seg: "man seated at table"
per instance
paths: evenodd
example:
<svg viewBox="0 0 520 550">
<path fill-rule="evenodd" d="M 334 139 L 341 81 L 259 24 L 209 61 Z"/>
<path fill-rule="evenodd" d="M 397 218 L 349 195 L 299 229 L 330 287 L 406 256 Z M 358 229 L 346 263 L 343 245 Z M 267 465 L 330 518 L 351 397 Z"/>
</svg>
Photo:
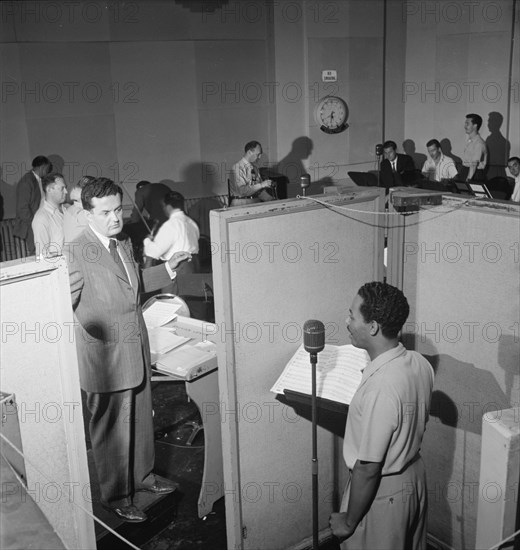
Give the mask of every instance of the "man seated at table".
<svg viewBox="0 0 520 550">
<path fill-rule="evenodd" d="M 515 178 L 514 183 L 514 189 L 510 199 L 511 200 L 516 202 L 520 202 L 520 157 L 511 157 L 508 161 L 508 168 L 512 176 Z"/>
<path fill-rule="evenodd" d="M 422 172 L 423 176 L 431 181 L 442 182 L 440 181 L 454 179 L 457 175 L 457 169 L 454 162 L 451 158 L 444 155 L 441 148 L 440 143 L 437 139 L 430 139 L 426 145 L 430 158 L 426 160 L 422 168 Z"/>
<path fill-rule="evenodd" d="M 417 178 L 414 164 L 412 158 L 406 154 L 397 154 L 397 144 L 390 140 L 383 143 L 384 160 L 381 162 L 380 173 L 381 183 L 387 190 L 392 187 L 401 186 L 410 186 L 414 185 Z"/>
<path fill-rule="evenodd" d="M 262 181 L 258 167 L 256 164 L 262 154 L 262 145 L 257 141 L 250 141 L 244 146 L 245 154 L 243 158 L 232 167 L 230 178 L 230 206 L 234 206 L 247 204 L 264 202 L 273 200 L 273 198 L 267 191 L 272 185 L 272 180 L 268 180 Z"/>
</svg>

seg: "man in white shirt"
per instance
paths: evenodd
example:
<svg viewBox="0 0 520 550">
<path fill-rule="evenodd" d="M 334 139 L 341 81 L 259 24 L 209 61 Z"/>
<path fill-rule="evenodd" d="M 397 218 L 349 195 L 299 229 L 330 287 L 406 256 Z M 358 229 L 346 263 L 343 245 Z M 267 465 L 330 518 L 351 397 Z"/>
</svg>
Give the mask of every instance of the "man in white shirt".
<svg viewBox="0 0 520 550">
<path fill-rule="evenodd" d="M 515 179 L 515 183 L 513 192 L 511 196 L 510 200 L 517 202 L 520 202 L 520 157 L 511 157 L 508 161 L 508 168 L 511 174 Z"/>
<path fill-rule="evenodd" d="M 45 200 L 35 214 L 31 224 L 34 236 L 36 255 L 46 258 L 61 255 L 64 243 L 63 222 L 63 208 L 62 206 L 65 201 L 67 193 L 66 186 L 63 175 L 56 173 L 52 173 L 43 177 L 42 184 Z"/>
<path fill-rule="evenodd" d="M 270 201 L 274 198 L 265 190 L 272 186 L 272 181 L 268 180 L 262 181 L 260 173 L 256 164 L 262 154 L 262 145 L 257 141 L 251 141 L 244 146 L 245 154 L 243 158 L 237 163 L 232 168 L 230 176 L 230 198 L 232 206 Z"/>
<path fill-rule="evenodd" d="M 153 240 L 149 237 L 144 239 L 144 256 L 158 260 L 169 261 L 176 252 L 184 251 L 191 254 L 191 261 L 182 263 L 176 270 L 177 274 L 193 273 L 197 271 L 198 265 L 199 239 L 200 235 L 198 226 L 184 211 L 184 196 L 176 191 L 172 191 L 164 197 L 164 211 L 168 219 L 162 224 Z M 163 292 L 170 292 L 177 293 L 177 285 L 175 280 L 169 288 L 163 288 Z"/>
<path fill-rule="evenodd" d="M 444 155 L 441 148 L 440 143 L 437 139 L 430 139 L 426 145 L 430 158 L 425 161 L 422 170 L 424 176 L 431 181 L 439 182 L 443 180 L 454 179 L 457 175 L 457 169 L 454 162 L 451 158 Z"/>
</svg>

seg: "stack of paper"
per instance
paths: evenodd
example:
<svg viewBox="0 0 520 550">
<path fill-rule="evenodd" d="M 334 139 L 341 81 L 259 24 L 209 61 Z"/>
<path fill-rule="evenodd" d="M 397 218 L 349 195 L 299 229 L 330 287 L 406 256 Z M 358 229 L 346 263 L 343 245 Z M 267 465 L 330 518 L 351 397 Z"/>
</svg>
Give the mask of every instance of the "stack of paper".
<svg viewBox="0 0 520 550">
<path fill-rule="evenodd" d="M 216 352 L 209 352 L 199 346 L 186 345 L 162 356 L 157 361 L 156 366 L 157 370 L 166 372 L 175 376 L 182 378 L 189 378 L 189 373 L 192 368 L 200 366 L 216 356 Z M 201 367 L 201 374 L 203 369 Z"/>
<path fill-rule="evenodd" d="M 369 360 L 367 352 L 351 345 L 339 346 L 326 345 L 323 351 L 318 354 L 318 363 L 316 369 L 316 396 L 349 405 L 361 379 L 363 370 L 367 365 Z M 309 354 L 302 345 L 291 359 L 274 385 L 270 390 L 275 393 L 283 394 L 286 389 L 310 395 L 312 391 L 312 370 Z"/>
<path fill-rule="evenodd" d="M 175 333 L 175 330 L 163 327 L 157 327 L 149 330 L 148 333 L 150 345 L 150 350 L 152 354 L 163 354 L 189 341 L 190 338 L 179 336 Z"/>
<path fill-rule="evenodd" d="M 175 304 L 158 301 L 155 301 L 142 313 L 148 330 L 164 325 L 177 317 L 177 311 L 183 306 L 180 304 Z"/>
</svg>

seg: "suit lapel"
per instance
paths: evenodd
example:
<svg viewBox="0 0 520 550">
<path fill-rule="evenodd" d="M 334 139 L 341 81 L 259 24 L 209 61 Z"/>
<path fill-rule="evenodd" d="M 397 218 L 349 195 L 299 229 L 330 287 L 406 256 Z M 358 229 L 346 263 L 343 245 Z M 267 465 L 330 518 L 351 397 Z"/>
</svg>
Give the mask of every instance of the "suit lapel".
<svg viewBox="0 0 520 550">
<path fill-rule="evenodd" d="M 129 275 L 132 288 L 133 288 L 136 296 L 139 294 L 139 278 L 138 274 L 131 250 L 131 243 L 127 240 L 119 240 L 120 246 L 121 254 Z"/>
<path fill-rule="evenodd" d="M 128 284 L 128 280 L 123 274 L 118 266 L 114 261 L 109 252 L 89 226 L 84 233 L 84 236 L 86 241 L 86 248 L 85 252 L 90 260 L 98 262 L 101 265 L 105 267 L 120 279 L 124 281 Z M 88 252 L 88 247 L 92 247 L 92 251 Z"/>
</svg>

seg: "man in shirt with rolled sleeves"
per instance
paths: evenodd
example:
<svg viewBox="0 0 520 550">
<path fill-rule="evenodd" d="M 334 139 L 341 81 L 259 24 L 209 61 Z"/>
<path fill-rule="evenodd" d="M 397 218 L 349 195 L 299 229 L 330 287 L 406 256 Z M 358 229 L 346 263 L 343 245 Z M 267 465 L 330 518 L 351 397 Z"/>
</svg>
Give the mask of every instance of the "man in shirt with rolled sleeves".
<svg viewBox="0 0 520 550">
<path fill-rule="evenodd" d="M 330 523 L 333 533 L 342 543 L 341 550 L 426 550 L 426 529 L 427 495 L 425 469 L 419 452 L 428 417 L 434 378 L 433 369 L 427 360 L 417 352 L 407 350 L 398 340 L 398 335 L 409 314 L 408 302 L 400 290 L 386 283 L 372 282 L 362 286 L 353 301 L 347 324 L 353 345 L 367 351 L 371 360 L 363 372 L 362 379 L 349 407 L 343 452 L 349 475 L 342 502 L 340 512 L 331 514 Z"/>
<path fill-rule="evenodd" d="M 468 137 L 462 158 L 462 167 L 459 173 L 459 178 L 465 181 L 482 181 L 486 179 L 485 172 L 488 156 L 486 143 L 480 135 L 479 130 L 482 124 L 482 118 L 477 114 L 467 114 L 464 127 Z"/>
<path fill-rule="evenodd" d="M 42 186 L 45 198 L 40 207 L 35 214 L 31 224 L 34 237 L 36 255 L 40 257 L 47 258 L 57 256 L 62 254 L 64 239 L 64 233 L 63 229 L 64 217 L 63 205 L 67 195 L 67 189 L 63 175 L 56 173 L 52 173 L 43 177 L 42 182 Z"/>
<path fill-rule="evenodd" d="M 263 152 L 261 144 L 257 141 L 250 141 L 244 146 L 245 153 L 243 158 L 232 167 L 230 178 L 230 194 L 231 206 L 235 206 L 270 201 L 274 199 L 267 191 L 272 185 L 272 180 L 266 180 L 262 181 L 260 173 L 256 163 L 260 158 Z"/>
</svg>

